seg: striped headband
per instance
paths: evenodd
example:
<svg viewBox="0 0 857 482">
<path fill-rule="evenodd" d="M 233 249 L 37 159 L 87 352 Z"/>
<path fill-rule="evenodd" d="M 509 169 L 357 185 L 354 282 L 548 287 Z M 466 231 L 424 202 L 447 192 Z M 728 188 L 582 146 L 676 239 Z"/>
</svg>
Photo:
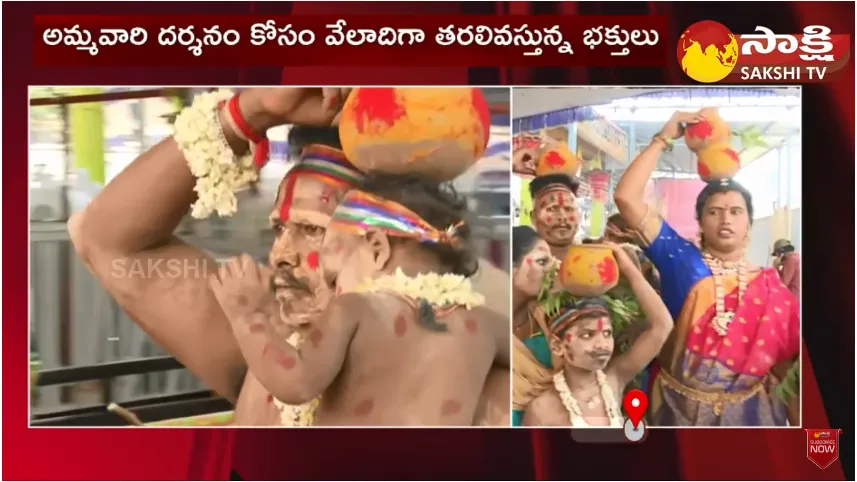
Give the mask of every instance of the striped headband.
<svg viewBox="0 0 857 482">
<path fill-rule="evenodd" d="M 609 312 L 606 307 L 598 305 L 593 306 L 592 305 L 581 308 L 572 308 L 560 314 L 551 320 L 550 329 L 551 333 L 559 336 L 576 320 L 583 316 L 592 314 L 602 316 L 609 316 Z"/>
<path fill-rule="evenodd" d="M 371 229 L 378 229 L 391 236 L 410 238 L 423 242 L 456 244 L 456 229 L 463 225 L 463 220 L 442 231 L 434 227 L 412 211 L 396 202 L 387 200 L 369 193 L 357 190 L 350 190 L 333 213 L 328 228 L 346 230 L 356 234 L 364 234 Z"/>
<path fill-rule="evenodd" d="M 317 144 L 312 144 L 303 149 L 300 159 L 287 175 L 292 173 L 302 176 L 314 177 L 328 184 L 353 186 L 359 183 L 363 178 L 363 173 L 348 161 L 342 151 L 328 146 Z"/>
</svg>

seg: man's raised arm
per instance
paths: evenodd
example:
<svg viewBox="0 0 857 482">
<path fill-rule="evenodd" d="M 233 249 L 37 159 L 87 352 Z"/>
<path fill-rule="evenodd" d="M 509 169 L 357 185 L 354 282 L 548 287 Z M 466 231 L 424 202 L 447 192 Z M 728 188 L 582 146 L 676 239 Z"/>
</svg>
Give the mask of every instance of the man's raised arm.
<svg viewBox="0 0 857 482">
<path fill-rule="evenodd" d="M 217 392 L 234 401 L 243 382 L 246 366 L 229 324 L 209 286 L 209 278 L 216 275 L 214 261 L 199 250 L 177 239 L 172 234 L 196 198 L 195 180 L 177 143 L 171 137 L 162 141 L 134 161 L 101 191 L 87 208 L 69 219 L 69 231 L 76 250 L 91 271 L 134 321 L 156 341 Z M 335 113 L 329 115 L 322 89 L 252 89 L 242 93 L 239 99 L 240 111 L 252 130 L 261 134 L 271 127 L 289 122 L 330 123 Z M 230 128 L 230 123 L 221 118 L 225 137 L 236 153 L 244 153 L 249 147 Z"/>
</svg>

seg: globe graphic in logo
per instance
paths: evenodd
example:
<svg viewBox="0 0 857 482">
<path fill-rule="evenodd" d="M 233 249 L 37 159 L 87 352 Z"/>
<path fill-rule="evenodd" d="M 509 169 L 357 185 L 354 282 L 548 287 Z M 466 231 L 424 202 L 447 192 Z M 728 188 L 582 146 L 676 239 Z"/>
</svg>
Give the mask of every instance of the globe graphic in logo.
<svg viewBox="0 0 857 482">
<path fill-rule="evenodd" d="M 691 79 L 704 83 L 711 83 L 721 81 L 731 73 L 737 63 L 738 55 L 738 42 L 734 34 L 722 24 L 708 20 L 695 23 L 686 29 L 680 37 L 677 47 L 677 59 L 683 70 Z"/>
</svg>

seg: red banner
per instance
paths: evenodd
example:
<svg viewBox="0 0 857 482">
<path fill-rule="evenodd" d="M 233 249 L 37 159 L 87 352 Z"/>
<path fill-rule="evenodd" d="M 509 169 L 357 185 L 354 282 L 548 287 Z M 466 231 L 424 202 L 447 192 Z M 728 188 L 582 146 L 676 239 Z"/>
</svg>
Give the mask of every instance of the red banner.
<svg viewBox="0 0 857 482">
<path fill-rule="evenodd" d="M 807 437 L 807 458 L 821 469 L 825 469 L 835 462 L 839 457 L 839 443 L 841 430 L 835 429 L 805 429 Z"/>
<path fill-rule="evenodd" d="M 407 64 L 413 66 L 662 66 L 673 49 L 666 34 L 667 20 L 665 16 L 574 16 L 564 17 L 530 16 L 350 16 L 346 18 L 329 16 L 175 16 L 51 15 L 34 17 L 33 63 L 38 66 L 219 66 L 227 65 L 260 66 L 382 66 Z"/>
</svg>

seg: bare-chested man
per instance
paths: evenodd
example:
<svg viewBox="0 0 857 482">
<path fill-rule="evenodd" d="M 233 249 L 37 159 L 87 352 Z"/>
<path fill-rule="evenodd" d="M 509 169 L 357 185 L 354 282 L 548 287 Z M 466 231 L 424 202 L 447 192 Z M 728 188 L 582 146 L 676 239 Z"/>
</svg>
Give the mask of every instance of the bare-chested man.
<svg viewBox="0 0 857 482">
<path fill-rule="evenodd" d="M 622 426 L 624 421 L 620 405 L 625 386 L 658 355 L 673 327 L 673 320 L 665 305 L 624 249 L 613 244 L 613 250 L 623 276 L 627 279 L 649 322 L 648 327 L 624 354 L 611 358 L 614 352 L 614 336 L 607 306 L 602 299 L 585 299 L 566 309 L 551 320 L 549 326 L 551 351 L 562 360 L 562 365 L 554 376 L 553 385 L 532 401 L 527 408 L 523 418 L 523 426 Z"/>
<path fill-rule="evenodd" d="M 262 294 L 268 281 L 252 264 L 230 263 L 213 283 L 214 291 L 233 324 L 237 340 L 252 372 L 275 397 L 292 405 L 305 404 L 321 395 L 321 402 L 314 415 L 314 425 L 358 426 L 472 425 L 485 378 L 494 361 L 509 367 L 509 323 L 486 308 L 465 306 L 481 304 L 482 296 L 475 293 L 465 279 L 475 271 L 476 263 L 468 247 L 469 229 L 462 221 L 466 204 L 453 193 L 415 175 L 369 174 L 366 180 L 347 194 L 332 216 L 321 250 L 320 265 L 326 287 L 314 287 L 319 299 L 335 291 L 330 305 L 313 324 L 299 350 L 287 345 L 273 345 L 267 320 L 278 315 L 267 309 L 271 304 Z M 448 280 L 439 282 L 436 275 L 445 273 Z"/>
<path fill-rule="evenodd" d="M 236 404 L 234 422 L 239 425 L 272 425 L 281 423 L 281 412 L 247 367 L 229 323 L 209 286 L 209 279 L 218 271 L 215 262 L 199 250 L 182 242 L 172 234 L 196 196 L 193 190 L 196 181 L 175 141 L 169 137 L 142 155 L 105 187 L 85 211 L 77 214 L 69 222 L 69 230 L 76 249 L 91 270 L 131 317 L 156 341 L 161 344 L 210 387 Z M 332 183 L 320 172 L 327 169 L 299 169 L 292 170 L 281 185 L 271 217 L 276 236 L 270 255 L 270 263 L 277 271 L 282 288 L 277 296 L 292 325 L 307 324 L 319 309 L 315 296 L 305 288 L 313 273 L 325 226 L 315 214 L 330 215 L 349 186 L 348 182 Z M 312 89 L 272 88 L 246 90 L 239 96 L 239 106 L 248 127 L 259 134 L 282 123 L 325 126 L 334 121 L 345 94 L 342 89 Z M 117 277 L 113 269 L 117 260 L 138 264 L 157 263 L 194 267 L 180 276 Z M 248 143 L 235 133 L 221 111 L 221 125 L 226 139 L 237 154 L 248 151 Z M 347 166 L 341 153 L 328 148 L 326 154 L 338 167 Z M 292 327 L 282 322 L 277 327 L 282 340 L 292 333 Z M 356 170 L 342 169 L 340 179 L 360 176 Z M 310 158 L 298 166 L 311 167 L 315 162 Z M 502 394 L 495 381 L 492 393 Z"/>
</svg>

